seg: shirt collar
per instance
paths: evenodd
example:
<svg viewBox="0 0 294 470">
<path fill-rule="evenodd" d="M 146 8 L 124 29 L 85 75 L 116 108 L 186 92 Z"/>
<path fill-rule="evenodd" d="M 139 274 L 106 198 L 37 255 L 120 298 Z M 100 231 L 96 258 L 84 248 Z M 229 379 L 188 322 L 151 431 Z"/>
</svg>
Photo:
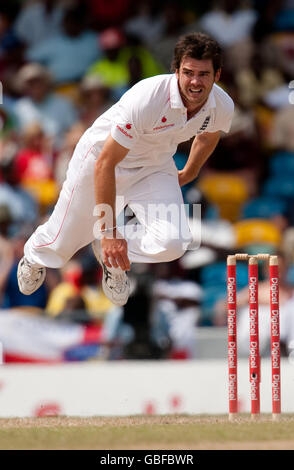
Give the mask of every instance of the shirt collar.
<svg viewBox="0 0 294 470">
<path fill-rule="evenodd" d="M 175 74 L 174 73 L 171 79 L 170 90 L 170 102 L 171 108 L 182 108 L 186 109 L 181 98 L 178 86 L 178 82 Z M 212 108 L 215 108 L 216 106 L 215 98 L 214 94 L 215 84 L 214 84 L 206 102 L 201 109 L 201 111 L 206 111 Z"/>
<path fill-rule="evenodd" d="M 170 86 L 170 102 L 171 108 L 185 108 L 180 95 L 177 78 L 175 74 L 172 75 Z"/>
</svg>

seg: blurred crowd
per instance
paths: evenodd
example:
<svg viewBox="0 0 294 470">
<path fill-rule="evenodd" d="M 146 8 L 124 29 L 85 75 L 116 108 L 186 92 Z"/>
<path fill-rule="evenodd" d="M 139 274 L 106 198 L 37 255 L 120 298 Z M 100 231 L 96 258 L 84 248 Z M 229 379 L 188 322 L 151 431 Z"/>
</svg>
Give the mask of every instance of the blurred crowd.
<svg viewBox="0 0 294 470">
<path fill-rule="evenodd" d="M 235 252 L 279 254 L 281 262 L 281 330 L 286 355 L 294 345 L 294 322 L 291 308 L 294 298 L 294 0 L 224 0 L 207 2 L 138 0 L 2 0 L 0 4 L 0 80 L 1 84 L 0 119 L 0 317 L 9 311 L 28 312 L 68 324 L 85 326 L 89 340 L 72 355 L 76 360 L 97 357 L 97 348 L 91 346 L 100 345 L 100 355 L 111 359 L 186 358 L 197 357 L 197 331 L 200 326 L 220 327 L 226 325 L 226 256 Z M 180 34 L 202 30 L 217 39 L 224 51 L 224 62 L 220 84 L 235 101 L 235 112 L 231 132 L 223 136 L 217 148 L 202 170 L 198 179 L 183 188 L 184 200 L 188 207 L 192 232 L 201 248 L 188 251 L 180 260 L 156 265 L 133 265 L 131 270 L 132 296 L 124 308 L 113 307 L 101 290 L 101 272 L 89 247 L 84 248 L 61 270 L 49 270 L 45 284 L 30 297 L 22 296 L 17 287 L 16 270 L 25 242 L 36 227 L 50 215 L 66 175 L 67 166 L 76 144 L 85 130 L 130 87 L 140 80 L 160 73 L 169 73 L 174 47 Z M 247 265 L 240 263 L 238 274 L 241 308 L 248 314 L 247 298 L 244 293 L 248 282 Z M 174 158 L 178 169 L 183 168 L 192 142 L 181 144 Z M 267 304 L 269 296 L 266 268 L 260 265 L 262 285 L 261 303 Z M 248 340 L 248 325 L 240 313 L 240 329 L 245 347 Z M 271 331 L 267 325 L 264 342 L 264 351 Z"/>
</svg>

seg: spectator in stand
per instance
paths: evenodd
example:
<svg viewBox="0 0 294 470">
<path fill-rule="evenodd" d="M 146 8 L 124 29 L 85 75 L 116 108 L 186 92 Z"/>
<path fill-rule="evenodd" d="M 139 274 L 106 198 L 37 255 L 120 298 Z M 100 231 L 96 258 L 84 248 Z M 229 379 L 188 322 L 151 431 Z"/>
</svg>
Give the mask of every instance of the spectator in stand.
<svg viewBox="0 0 294 470">
<path fill-rule="evenodd" d="M 87 71 L 87 76 L 95 76 L 99 78 L 104 85 L 112 89 L 116 99 L 120 97 L 128 88 L 129 75 L 127 67 L 120 61 L 120 54 L 126 42 L 126 38 L 120 29 L 116 28 L 112 28 L 105 30 L 100 34 L 99 41 L 100 46 L 105 56 L 93 64 Z"/>
<path fill-rule="evenodd" d="M 4 107 L 1 107 L 0 110 L 0 160 L 3 156 L 2 143 L 4 147 L 4 139 L 9 139 L 9 138 L 11 134 L 14 129 L 15 124 L 13 118 L 9 113 Z"/>
<path fill-rule="evenodd" d="M 80 80 L 92 63 L 101 56 L 97 40 L 97 35 L 92 31 L 86 28 L 86 12 L 82 5 L 78 7 L 70 8 L 65 11 L 62 26 L 63 28 L 61 33 L 28 49 L 26 56 L 28 61 L 40 63 L 47 66 L 54 80 L 58 84 L 67 84 Z"/>
<path fill-rule="evenodd" d="M 293 10 L 293 5 L 292 0 L 272 0 L 269 2 L 264 0 L 262 1 L 254 1 L 255 9 L 257 13 L 258 17 L 253 29 L 252 34 L 253 38 L 257 45 L 261 43 L 263 39 L 270 35 L 276 30 L 279 30 L 276 26 L 276 22 L 279 17 L 280 10 L 287 9 L 287 2 L 288 4 L 289 10 Z M 287 16 L 290 17 L 290 15 Z"/>
<path fill-rule="evenodd" d="M 277 56 L 275 62 L 269 61 L 262 52 L 262 50 L 257 48 L 254 52 L 247 67 L 237 71 L 235 75 L 235 81 L 238 88 L 239 99 L 242 105 L 248 108 L 255 106 L 261 102 L 266 94 L 272 90 L 284 84 L 283 75 L 277 67 Z"/>
<path fill-rule="evenodd" d="M 53 178 L 53 158 L 54 156 L 50 140 L 46 137 L 39 124 L 35 123 L 28 126 L 23 133 L 21 146 L 14 159 L 13 164 L 15 176 L 20 183 L 23 189 L 27 190 L 38 203 L 40 208 L 40 213 L 46 213 L 49 206 L 55 202 L 58 194 L 58 188 Z"/>
<path fill-rule="evenodd" d="M 82 121 L 78 121 L 80 122 L 74 124 L 65 135 L 62 143 L 60 151 L 57 156 L 54 167 L 54 175 L 56 182 L 60 188 L 65 180 L 68 166 L 70 160 L 73 154 L 73 152 L 78 142 L 86 129 Z"/>
<path fill-rule="evenodd" d="M 13 21 L 17 13 L 17 8 L 14 2 L 5 2 L 7 3 L 2 2 L 0 6 L 0 48 L 1 56 L 5 52 L 6 48 L 8 48 L 17 42 L 18 44 L 18 39 L 16 35 L 15 30 L 13 27 Z"/>
<path fill-rule="evenodd" d="M 126 36 L 126 47 L 122 49 L 120 60 L 128 66 L 129 74 L 129 86 L 131 87 L 140 80 L 160 74 L 166 71 L 162 65 L 157 61 L 149 51 L 142 43 L 140 39 L 135 35 L 130 35 L 130 34 Z"/>
<path fill-rule="evenodd" d="M 113 104 L 110 100 L 110 96 L 111 90 L 106 86 L 102 83 L 101 79 L 97 76 L 93 75 L 94 76 L 86 76 L 82 81 L 80 85 L 80 122 L 85 126 L 85 130 L 92 125 L 95 120 L 109 108 Z"/>
<path fill-rule="evenodd" d="M 185 23 L 183 6 L 179 4 L 179 2 L 174 0 L 170 1 L 166 1 L 164 5 L 162 14 L 163 16 L 164 28 L 162 32 L 162 37 L 155 43 L 149 45 L 152 53 L 156 59 L 164 68 L 168 73 L 170 70 L 170 66 L 172 58 L 172 52 L 180 35 L 184 32 Z"/>
<path fill-rule="evenodd" d="M 0 7 L 0 80 L 3 82 L 6 77 L 15 70 L 22 61 L 23 47 L 13 28 L 13 24 L 17 11 L 17 6 L 15 2 L 11 1 L 1 2 Z"/>
<path fill-rule="evenodd" d="M 291 296 L 288 301 L 283 304 L 280 310 L 280 338 L 282 345 L 284 345 L 286 350 L 286 354 L 289 355 L 291 354 L 291 359 L 293 358 L 294 344 L 294 317 L 293 313 L 294 303 L 294 290 Z"/>
<path fill-rule="evenodd" d="M 10 99 L 6 94 L 3 94 L 3 104 L 1 104 L 1 81 L 0 84 L 0 166 L 13 159 L 18 148 L 19 137 L 15 114 L 13 112 L 15 101 Z M 1 168 L 0 169 L 0 182 L 2 181 Z"/>
<path fill-rule="evenodd" d="M 253 28 L 257 20 L 257 15 L 255 10 L 249 8 L 245 9 L 240 7 L 240 1 L 232 0 L 222 0 L 217 7 L 217 8 L 204 14 L 200 21 L 199 25 L 209 34 L 213 36 L 224 48 L 231 46 L 237 43 L 245 41 L 249 38 Z"/>
<path fill-rule="evenodd" d="M 32 123 L 23 131 L 23 143 L 22 147 L 15 157 L 14 166 L 17 177 L 24 185 L 26 182 L 37 181 L 46 181 L 52 178 L 52 163 L 53 165 L 52 156 L 52 150 L 50 147 L 50 142 L 46 137 L 41 127 L 38 123 Z"/>
<path fill-rule="evenodd" d="M 153 294 L 155 302 L 152 321 L 152 332 L 154 339 L 159 345 L 163 342 L 171 341 L 171 346 L 170 357 L 173 359 L 191 359 L 196 357 L 197 353 L 197 325 L 200 319 L 201 311 L 199 307 L 203 297 L 203 292 L 199 285 L 192 281 L 173 279 L 175 280 L 159 280 L 155 282 Z"/>
<path fill-rule="evenodd" d="M 17 86 L 24 96 L 15 103 L 14 112 L 18 121 L 19 129 L 22 130 L 32 123 L 38 122 L 42 126 L 44 133 L 53 139 L 53 145 L 60 145 L 61 139 L 65 132 L 70 128 L 77 118 L 77 113 L 74 107 L 70 101 L 58 95 L 51 91 L 52 81 L 47 69 L 41 65 L 32 63 L 24 66 L 19 70 L 17 78 Z"/>
<path fill-rule="evenodd" d="M 13 221 L 11 212 L 10 208 L 6 202 L 7 201 L 1 200 L 0 203 L 0 234 L 4 237 L 8 238 L 10 233 L 10 228 Z"/>
<path fill-rule="evenodd" d="M 1 174 L 3 180 L 0 185 L 0 205 L 6 205 L 11 215 L 11 223 L 8 235 L 12 235 L 19 230 L 22 225 L 28 223 L 33 224 L 37 222 L 39 211 L 38 205 L 34 198 L 21 186 L 19 177 L 15 171 L 14 160 L 9 161 L 3 161 L 0 168 Z"/>
<path fill-rule="evenodd" d="M 131 0 L 98 0 L 86 0 L 89 10 L 90 15 L 91 23 L 94 28 L 99 31 L 106 28 L 116 26 L 120 26 L 125 20 L 128 17 L 131 5 Z"/>
<path fill-rule="evenodd" d="M 120 318 L 117 324 L 116 334 L 119 341 L 123 343 L 122 358 L 124 359 L 139 360 L 162 359 L 166 357 L 169 348 L 169 344 L 157 344 L 152 336 L 151 323 L 151 304 L 150 279 L 144 275 L 134 288 L 133 292 L 129 299 L 128 303 L 121 310 L 121 315 L 117 309 L 111 312 L 112 316 Z M 137 315 L 140 309 L 140 316 Z"/>
<path fill-rule="evenodd" d="M 278 150 L 282 150 L 292 152 L 294 152 L 294 108 L 293 104 L 276 112 L 273 118 L 273 124 L 272 131 L 270 135 L 270 142 L 273 147 Z"/>
<path fill-rule="evenodd" d="M 145 44 L 156 44 L 158 40 L 162 38 L 165 26 L 164 18 L 161 12 L 161 6 L 158 1 L 153 0 L 149 1 L 145 0 L 140 0 L 135 7 L 136 11 L 134 16 L 127 20 L 125 24 L 124 29 L 127 34 L 133 35 L 137 37 Z"/>
<path fill-rule="evenodd" d="M 82 296 L 78 294 L 74 294 L 73 296 L 67 298 L 65 303 L 64 308 L 58 315 L 57 319 L 63 321 L 61 322 L 84 324 L 95 324 L 93 319 L 88 312 L 86 304 Z M 78 348 L 80 349 L 80 345 Z"/>
<path fill-rule="evenodd" d="M 274 110 L 284 107 L 289 105 L 289 83 L 293 78 L 294 71 L 293 36 L 294 21 L 293 6 L 292 0 L 273 0 L 270 2 L 260 3 L 256 1 L 256 8 L 258 11 L 258 20 L 254 28 L 252 35 L 255 50 L 259 50 L 262 61 L 258 61 L 259 76 L 266 75 L 263 70 L 266 65 L 270 65 L 272 69 L 275 69 L 275 73 L 270 76 L 272 81 L 278 72 L 280 80 L 273 89 L 265 89 L 263 98 L 265 105 Z"/>
<path fill-rule="evenodd" d="M 102 83 L 106 86 L 112 89 L 113 93 L 112 99 L 116 100 L 130 87 L 140 80 L 163 72 L 163 68 L 156 62 L 148 50 L 140 44 L 140 41 L 134 37 L 126 37 L 120 29 L 116 28 L 110 28 L 100 33 L 100 46 L 106 56 L 92 65 L 88 71 L 87 76 L 94 76 L 99 77 Z"/>
<path fill-rule="evenodd" d="M 6 287 L 7 279 L 12 268 L 14 261 L 14 256 L 12 244 L 8 239 L 1 234 L 0 237 L 0 301 L 3 302 L 3 293 Z M 0 209 L 0 219 L 2 215 L 1 210 L 2 206 Z"/>
<path fill-rule="evenodd" d="M 111 90 L 103 84 L 98 76 L 92 75 L 94 76 L 86 76 L 82 81 L 80 85 L 80 90 L 78 103 L 80 119 L 68 130 L 64 137 L 61 147 L 61 149 L 56 159 L 54 172 L 56 180 L 60 187 L 64 182 L 69 161 L 79 140 L 88 127 L 90 127 L 96 119 L 108 109 L 112 104 L 110 97 Z"/>
<path fill-rule="evenodd" d="M 101 33 L 99 39 L 101 48 L 106 56 L 92 65 L 88 71 L 87 76 L 98 76 L 101 80 L 103 84 L 113 90 L 112 100 L 119 99 L 126 90 L 140 80 L 163 72 L 162 67 L 154 60 L 152 56 L 146 48 L 142 46 L 137 38 L 131 37 L 127 38 L 121 30 L 117 28 L 109 28 Z"/>
<path fill-rule="evenodd" d="M 226 174 L 230 173 L 242 178 L 246 184 L 250 196 L 257 194 L 259 182 L 264 173 L 266 163 L 265 156 L 262 151 L 260 138 L 255 114 L 251 107 L 247 107 L 241 102 L 239 97 L 238 88 L 234 82 L 234 78 L 232 77 L 230 83 L 225 89 L 233 98 L 235 105 L 235 109 L 231 128 L 229 133 L 223 136 L 211 159 L 205 166 L 203 176 L 207 173 L 218 173 L 222 172 Z"/>
<path fill-rule="evenodd" d="M 257 20 L 257 14 L 255 10 L 249 7 L 243 7 L 240 0 L 223 0 L 220 2 L 216 2 L 214 8 L 203 15 L 200 20 L 196 25 L 197 28 L 209 34 L 218 41 L 224 50 L 225 61 L 235 70 L 239 70 L 246 66 L 250 60 L 251 55 L 254 49 L 251 38 L 251 33 Z"/>
<path fill-rule="evenodd" d="M 67 301 L 72 298 L 79 296 L 84 303 L 87 311 L 92 318 L 100 317 L 107 314 L 113 305 L 104 294 L 101 288 L 97 286 L 98 282 L 99 270 L 97 273 L 97 265 L 93 259 L 88 257 L 86 253 L 81 262 L 78 258 L 71 260 L 61 271 L 61 282 L 51 291 L 46 308 L 48 314 L 55 317 L 62 313 L 66 307 Z"/>
<path fill-rule="evenodd" d="M 26 45 L 30 47 L 59 34 L 60 34 L 62 21 L 64 12 L 64 8 L 61 4 L 59 0 L 39 0 L 39 1 L 32 3 L 31 2 L 24 4 L 16 19 L 14 26 L 15 31 L 18 36 Z"/>
</svg>

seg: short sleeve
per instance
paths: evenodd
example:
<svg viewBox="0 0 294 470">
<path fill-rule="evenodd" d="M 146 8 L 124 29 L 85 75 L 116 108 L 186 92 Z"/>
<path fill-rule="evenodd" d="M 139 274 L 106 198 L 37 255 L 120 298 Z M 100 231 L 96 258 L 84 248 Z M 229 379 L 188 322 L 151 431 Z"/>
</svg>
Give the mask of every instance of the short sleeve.
<svg viewBox="0 0 294 470">
<path fill-rule="evenodd" d="M 234 103 L 230 96 L 223 90 L 219 87 L 216 87 L 215 94 L 216 92 L 216 106 L 215 111 L 216 115 L 215 116 L 213 128 L 213 132 L 222 131 L 226 133 L 230 131 L 234 113 Z"/>
<path fill-rule="evenodd" d="M 139 134 L 138 130 L 139 124 L 137 116 L 140 114 L 138 108 L 137 110 L 138 105 L 131 100 L 129 94 L 131 90 L 128 92 L 128 96 L 124 95 L 121 99 L 117 105 L 115 114 L 113 119 L 113 123 L 111 129 L 111 136 L 121 145 L 129 149 L 131 149 L 138 140 L 139 138 Z"/>
<path fill-rule="evenodd" d="M 234 111 L 234 106 L 232 101 L 232 105 L 230 109 L 222 110 L 217 110 L 217 114 L 215 122 L 215 131 L 222 131 L 226 133 L 228 133 L 230 130 L 232 122 Z"/>
</svg>

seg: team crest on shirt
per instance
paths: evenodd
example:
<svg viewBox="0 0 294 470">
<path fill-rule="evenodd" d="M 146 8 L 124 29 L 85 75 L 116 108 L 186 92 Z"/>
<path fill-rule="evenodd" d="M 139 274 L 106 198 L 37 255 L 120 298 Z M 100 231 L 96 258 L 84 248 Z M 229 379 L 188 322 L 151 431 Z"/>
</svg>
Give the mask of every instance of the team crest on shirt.
<svg viewBox="0 0 294 470">
<path fill-rule="evenodd" d="M 197 134 L 200 133 L 204 132 L 206 129 L 210 121 L 211 116 L 207 116 L 204 121 L 202 125 L 198 131 Z"/>
</svg>

